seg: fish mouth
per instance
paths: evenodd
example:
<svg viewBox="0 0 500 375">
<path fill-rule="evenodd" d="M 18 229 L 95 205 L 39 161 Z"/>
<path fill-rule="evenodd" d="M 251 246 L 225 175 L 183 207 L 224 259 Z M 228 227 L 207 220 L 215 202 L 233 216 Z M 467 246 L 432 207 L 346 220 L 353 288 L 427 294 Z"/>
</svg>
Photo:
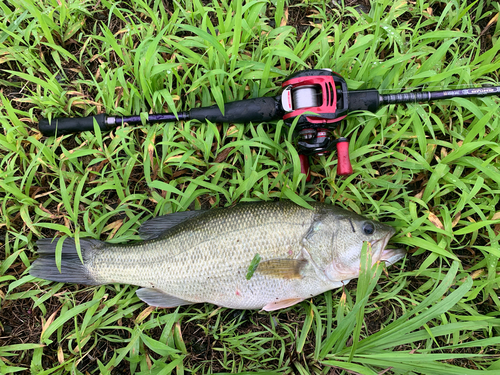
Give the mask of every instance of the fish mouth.
<svg viewBox="0 0 500 375">
<path fill-rule="evenodd" d="M 374 242 L 373 245 L 376 243 L 381 242 L 380 250 L 380 254 L 379 261 L 382 261 L 386 263 L 386 266 L 389 266 L 395 263 L 401 259 L 406 255 L 406 251 L 403 249 L 386 249 L 387 244 L 395 232 L 391 231 L 384 237 Z"/>
<path fill-rule="evenodd" d="M 384 249 L 382 252 L 380 260 L 385 262 L 387 266 L 389 266 L 395 263 L 401 259 L 406 255 L 406 251 L 403 249 Z"/>
</svg>

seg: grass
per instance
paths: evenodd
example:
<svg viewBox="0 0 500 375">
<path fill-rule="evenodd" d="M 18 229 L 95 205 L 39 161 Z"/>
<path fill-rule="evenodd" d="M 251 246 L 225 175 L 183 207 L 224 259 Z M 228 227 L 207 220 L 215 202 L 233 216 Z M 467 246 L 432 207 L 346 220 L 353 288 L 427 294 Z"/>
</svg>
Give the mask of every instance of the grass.
<svg viewBox="0 0 500 375">
<path fill-rule="evenodd" d="M 103 112 L 118 115 L 184 111 L 192 107 L 275 94 L 286 75 L 305 68 L 331 68 L 345 77 L 351 89 L 377 87 L 383 94 L 419 88 L 444 89 L 499 82 L 500 7 L 494 0 L 460 1 L 371 1 L 366 13 L 353 8 L 357 1 L 322 2 L 318 1 L 184 1 L 84 2 L 73 0 L 8 0 L 0 5 L 0 205 L 2 234 L 0 276 L 0 373 L 79 374 L 260 372 L 270 374 L 420 374 L 496 374 L 500 369 L 499 269 L 500 197 L 500 114 L 498 97 L 444 100 L 440 102 L 383 107 L 376 113 L 355 113 L 337 131 L 349 138 L 354 174 L 347 177 L 336 176 L 336 155 L 313 157 L 311 183 L 300 174 L 294 135 L 281 121 L 270 124 L 203 124 L 192 122 L 119 128 L 109 133 L 97 132 L 46 138 L 36 128 L 39 117 L 82 116 Z M 230 205 L 238 201 L 290 199 L 300 202 L 325 201 L 394 225 L 397 231 L 392 244 L 409 249 L 409 257 L 388 270 L 364 268 L 358 282 L 277 313 L 240 312 L 199 304 L 174 310 L 150 309 L 135 296 L 135 287 L 120 285 L 89 287 L 41 281 L 28 275 L 30 264 L 36 258 L 35 239 L 54 236 L 91 237 L 117 242 L 136 239 L 140 221 L 169 212 Z"/>
</svg>

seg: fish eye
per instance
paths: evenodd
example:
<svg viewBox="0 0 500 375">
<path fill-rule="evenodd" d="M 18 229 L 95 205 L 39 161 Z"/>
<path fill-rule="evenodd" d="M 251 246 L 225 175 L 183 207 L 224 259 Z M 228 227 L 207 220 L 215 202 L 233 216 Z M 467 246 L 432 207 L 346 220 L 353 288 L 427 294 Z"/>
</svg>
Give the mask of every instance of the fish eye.
<svg viewBox="0 0 500 375">
<path fill-rule="evenodd" d="M 368 235 L 372 235 L 374 233 L 375 229 L 373 223 L 369 222 L 365 222 L 363 225 L 362 229 L 364 233 L 364 234 Z"/>
</svg>

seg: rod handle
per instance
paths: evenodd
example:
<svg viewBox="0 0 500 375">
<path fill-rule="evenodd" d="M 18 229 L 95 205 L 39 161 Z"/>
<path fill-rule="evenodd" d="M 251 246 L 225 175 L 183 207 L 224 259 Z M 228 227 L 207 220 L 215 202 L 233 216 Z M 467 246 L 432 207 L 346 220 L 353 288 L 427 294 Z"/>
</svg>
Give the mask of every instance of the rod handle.
<svg viewBox="0 0 500 375">
<path fill-rule="evenodd" d="M 98 114 L 100 115 L 76 118 L 54 118 L 50 121 L 44 118 L 39 121 L 39 130 L 43 135 L 48 136 L 67 134 L 85 131 L 90 131 L 94 130 L 94 120 L 102 131 L 109 130 L 110 126 L 108 126 L 106 122 L 107 114 Z"/>
<path fill-rule="evenodd" d="M 207 120 L 211 122 L 228 123 L 233 123 L 264 122 L 276 120 L 282 118 L 284 113 L 279 100 L 273 97 L 260 97 L 262 98 L 247 99 L 224 104 L 224 115 L 217 105 L 191 109 L 189 112 L 190 119 L 195 119 L 203 122 Z"/>
</svg>

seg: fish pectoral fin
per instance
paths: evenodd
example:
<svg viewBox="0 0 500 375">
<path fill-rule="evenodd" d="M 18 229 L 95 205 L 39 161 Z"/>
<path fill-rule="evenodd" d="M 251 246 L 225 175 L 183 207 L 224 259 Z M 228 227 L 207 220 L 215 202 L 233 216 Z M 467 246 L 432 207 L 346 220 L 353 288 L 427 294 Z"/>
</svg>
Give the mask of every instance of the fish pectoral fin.
<svg viewBox="0 0 500 375">
<path fill-rule="evenodd" d="M 164 293 L 156 289 L 146 288 L 142 288 L 136 291 L 137 296 L 143 301 L 152 306 L 167 308 L 177 307 L 177 306 L 194 304 L 193 302 L 187 301 Z"/>
<path fill-rule="evenodd" d="M 306 264 L 307 264 L 307 260 L 287 259 L 273 259 L 269 260 L 260 262 L 258 266 L 256 271 L 264 275 L 276 278 L 293 279 L 298 278 L 302 278 L 301 271 Z"/>
<path fill-rule="evenodd" d="M 304 300 L 301 298 L 290 298 L 292 299 L 287 299 L 279 300 L 272 302 L 269 303 L 262 308 L 262 310 L 267 311 L 274 311 L 288 307 L 292 306 Z"/>
</svg>

